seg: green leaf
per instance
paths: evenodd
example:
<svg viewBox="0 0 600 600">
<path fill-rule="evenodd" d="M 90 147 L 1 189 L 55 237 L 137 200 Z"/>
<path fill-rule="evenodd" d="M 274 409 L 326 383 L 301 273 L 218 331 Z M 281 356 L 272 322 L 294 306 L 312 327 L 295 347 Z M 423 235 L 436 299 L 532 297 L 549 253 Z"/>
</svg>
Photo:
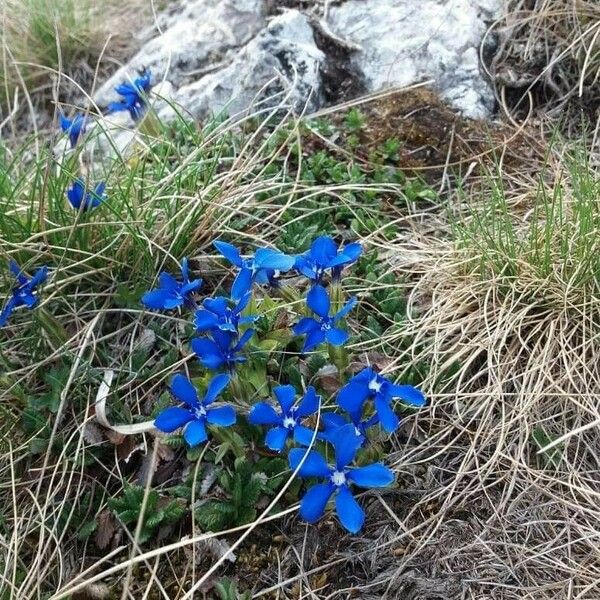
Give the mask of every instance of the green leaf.
<svg viewBox="0 0 600 600">
<path fill-rule="evenodd" d="M 544 466 L 548 467 L 552 466 L 556 468 L 560 467 L 563 458 L 564 450 L 564 445 L 561 443 L 539 454 L 544 463 Z M 557 438 L 546 433 L 542 427 L 538 427 L 533 430 L 532 437 L 536 445 L 541 449 L 553 442 Z"/>
</svg>

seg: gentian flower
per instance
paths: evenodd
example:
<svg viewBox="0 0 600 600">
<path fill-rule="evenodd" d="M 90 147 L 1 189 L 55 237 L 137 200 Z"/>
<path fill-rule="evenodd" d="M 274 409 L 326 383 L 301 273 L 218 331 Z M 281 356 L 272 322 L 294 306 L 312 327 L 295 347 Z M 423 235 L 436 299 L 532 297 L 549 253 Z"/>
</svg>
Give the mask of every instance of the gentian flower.
<svg viewBox="0 0 600 600">
<path fill-rule="evenodd" d="M 246 293 L 235 306 L 231 307 L 229 299 L 224 297 L 210 298 L 206 298 L 203 302 L 203 308 L 196 311 L 195 316 L 194 323 L 198 331 L 210 331 L 214 329 L 236 333 L 239 326 L 252 323 L 258 318 L 255 316 L 241 316 L 241 312 L 246 308 L 251 298 L 251 293 Z"/>
<path fill-rule="evenodd" d="M 203 282 L 202 279 L 189 280 L 189 267 L 187 258 L 183 258 L 181 267 L 182 279 L 181 283 L 168 273 L 162 271 L 159 275 L 159 288 L 148 292 L 144 294 L 141 301 L 147 308 L 158 310 L 171 310 L 185 304 L 189 306 L 194 307 L 192 296 L 201 286 Z"/>
<path fill-rule="evenodd" d="M 143 69 L 137 78 L 132 82 L 125 82 L 116 87 L 115 91 L 122 96 L 122 101 L 110 103 L 107 109 L 109 113 L 117 112 L 127 110 L 130 114 L 133 120 L 136 121 L 141 117 L 146 107 L 146 98 L 151 86 L 151 72 L 147 69 Z"/>
<path fill-rule="evenodd" d="M 226 368 L 232 370 L 236 364 L 242 363 L 247 360 L 244 356 L 240 354 L 243 348 L 255 332 L 253 329 L 246 330 L 238 340 L 236 334 L 218 329 L 216 329 L 211 332 L 212 337 L 195 338 L 191 342 L 192 349 L 198 357 L 201 364 L 209 369 L 217 370 L 225 367 Z"/>
<path fill-rule="evenodd" d="M 324 431 L 319 434 L 319 439 L 331 442 L 336 432 L 340 427 L 344 427 L 350 423 L 354 426 L 355 435 L 360 438 L 360 445 L 363 446 L 367 444 L 367 430 L 379 422 L 379 416 L 375 414 L 368 418 L 363 420 L 361 416 L 361 412 L 348 413 L 344 415 L 336 413 L 327 412 L 321 414 L 321 419 L 324 425 Z"/>
<path fill-rule="evenodd" d="M 82 114 L 76 113 L 73 119 L 69 119 L 61 112 L 59 117 L 60 121 L 60 126 L 63 132 L 67 133 L 69 137 L 71 148 L 75 147 L 81 135 L 85 133 L 86 119 Z"/>
<path fill-rule="evenodd" d="M 310 523 L 314 523 L 321 517 L 330 498 L 335 495 L 336 513 L 343 527 L 352 533 L 356 533 L 362 528 L 365 518 L 364 512 L 350 492 L 350 483 L 365 488 L 373 488 L 389 486 L 394 480 L 394 474 L 383 463 L 374 463 L 366 466 L 356 467 L 351 466 L 360 444 L 360 438 L 354 434 L 354 425 L 350 424 L 337 429 L 332 441 L 335 453 L 335 464 L 331 467 L 318 451 L 296 448 L 289 451 L 289 467 L 294 470 L 301 464 L 298 473 L 301 477 L 323 479 L 322 483 L 315 484 L 307 490 L 300 503 L 300 517 Z"/>
<path fill-rule="evenodd" d="M 418 407 L 423 406 L 426 402 L 424 394 L 416 388 L 410 385 L 396 385 L 370 368 L 366 368 L 351 379 L 339 392 L 337 400 L 339 406 L 351 414 L 361 412 L 364 404 L 367 400 L 372 400 L 377 414 L 384 430 L 389 433 L 395 431 L 399 424 L 399 419 L 392 409 L 392 399 L 398 398 L 407 404 Z"/>
<path fill-rule="evenodd" d="M 319 318 L 318 320 L 311 317 L 302 318 L 293 328 L 294 335 L 301 335 L 306 334 L 302 352 L 311 350 L 325 341 L 335 346 L 343 345 L 349 338 L 348 332 L 336 326 L 337 322 L 344 318 L 355 305 L 357 301 L 356 297 L 351 298 L 335 315 L 329 315 L 331 303 L 327 291 L 322 286 L 317 284 L 311 288 L 307 295 L 307 305 Z"/>
<path fill-rule="evenodd" d="M 277 278 L 281 272 L 287 272 L 293 267 L 295 259 L 277 250 L 269 248 L 261 248 L 257 249 L 254 256 L 244 259 L 236 247 L 225 242 L 215 240 L 214 246 L 230 263 L 240 269 L 232 285 L 231 295 L 233 299 L 238 300 L 248 293 L 253 283 L 277 285 Z"/>
<path fill-rule="evenodd" d="M 97 184 L 92 192 L 87 190 L 84 181 L 78 178 L 71 185 L 67 191 L 67 197 L 72 207 L 77 210 L 86 211 L 97 207 L 106 199 L 105 192 L 105 183 L 103 182 Z"/>
<path fill-rule="evenodd" d="M 288 439 L 292 436 L 296 442 L 305 445 L 309 445 L 313 436 L 313 430 L 301 424 L 301 419 L 315 413 L 319 409 L 320 399 L 312 386 L 308 387 L 305 396 L 295 405 L 296 391 L 292 385 L 282 385 L 274 388 L 274 393 L 282 411 L 278 412 L 267 402 L 259 402 L 251 408 L 248 418 L 249 422 L 256 425 L 269 425 L 273 426 L 266 434 L 265 443 L 268 448 L 279 453 L 283 450 Z"/>
<path fill-rule="evenodd" d="M 37 297 L 34 293 L 36 287 L 46 281 L 48 268 L 44 266 L 38 269 L 31 278 L 27 277 L 15 261 L 10 261 L 9 268 L 12 273 L 16 278 L 17 282 L 13 288 L 10 296 L 0 314 L 0 327 L 4 326 L 15 309 L 20 306 L 25 306 L 30 309 L 34 307 L 37 302 Z"/>
<path fill-rule="evenodd" d="M 184 403 L 186 407 L 169 407 L 162 411 L 156 418 L 154 423 L 156 428 L 165 433 L 170 433 L 183 427 L 183 436 L 190 447 L 197 446 L 207 440 L 206 423 L 225 427 L 233 425 L 236 421 L 236 415 L 234 409 L 230 406 L 210 407 L 229 382 L 229 377 L 226 373 L 215 376 L 209 383 L 204 397 L 199 399 L 198 394 L 191 381 L 181 374 L 177 374 L 172 380 L 170 388 L 175 398 Z"/>
<path fill-rule="evenodd" d="M 332 276 L 334 280 L 339 278 L 344 267 L 356 261 L 360 256 L 362 252 L 362 246 L 358 243 L 353 243 L 346 245 L 341 249 L 338 248 L 332 238 L 328 236 L 321 236 L 314 240 L 309 251 L 296 257 L 294 266 L 300 273 L 309 279 L 314 283 L 320 283 L 325 273 L 328 269 L 332 269 Z"/>
</svg>

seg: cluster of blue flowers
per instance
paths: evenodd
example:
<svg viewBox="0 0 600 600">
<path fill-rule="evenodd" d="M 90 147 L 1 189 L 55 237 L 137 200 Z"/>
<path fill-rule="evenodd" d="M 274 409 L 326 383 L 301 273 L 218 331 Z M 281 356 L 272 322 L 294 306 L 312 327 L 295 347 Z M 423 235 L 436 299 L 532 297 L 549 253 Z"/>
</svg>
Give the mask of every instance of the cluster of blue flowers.
<svg viewBox="0 0 600 600">
<path fill-rule="evenodd" d="M 358 301 L 353 297 L 337 310 L 332 310 L 331 288 L 338 289 L 342 270 L 357 260 L 362 252 L 360 244 L 354 243 L 339 248 L 331 237 L 321 236 L 313 242 L 307 253 L 293 257 L 271 248 L 258 248 L 253 256 L 245 256 L 233 245 L 220 241 L 214 243 L 215 248 L 236 270 L 229 297 L 207 297 L 199 305 L 195 296 L 202 284 L 201 279 L 190 280 L 188 261 L 184 259 L 179 280 L 164 272 L 158 276 L 159 287 L 148 292 L 141 298 L 144 306 L 157 310 L 171 310 L 186 307 L 193 310 L 196 332 L 201 335 L 191 340 L 191 347 L 202 367 L 215 372 L 201 400 L 190 379 L 178 374 L 173 378 L 170 388 L 173 395 L 185 407 L 169 407 L 156 416 L 155 427 L 168 434 L 182 428 L 184 438 L 191 447 L 203 443 L 208 439 L 207 425 L 226 427 L 236 423 L 234 407 L 225 404 L 213 405 L 218 396 L 237 375 L 236 368 L 249 359 L 244 349 L 255 334 L 256 302 L 251 304 L 256 286 L 279 287 L 283 275 L 291 272 L 309 279 L 306 307 L 314 315 L 301 317 L 292 328 L 293 334 L 305 337 L 300 350 L 301 356 L 325 343 L 334 346 L 344 346 L 350 337 L 342 323 Z M 400 421 L 393 408 L 394 399 L 416 408 L 425 405 L 425 396 L 413 386 L 395 384 L 371 368 L 365 368 L 340 389 L 336 398 L 337 411 L 321 411 L 323 401 L 311 385 L 300 395 L 292 385 L 277 385 L 272 389 L 276 404 L 265 399 L 253 405 L 248 414 L 249 423 L 267 428 L 264 443 L 269 450 L 280 454 L 293 445 L 288 454 L 290 467 L 302 478 L 322 480 L 308 488 L 300 503 L 300 516 L 308 522 L 314 522 L 322 516 L 330 498 L 335 497 L 335 509 L 341 524 L 350 532 L 360 531 L 366 515 L 353 496 L 351 486 L 374 488 L 390 485 L 394 479 L 393 473 L 382 463 L 356 467 L 355 458 L 360 449 L 369 443 L 368 430 L 379 425 L 388 434 L 397 429 Z M 333 446 L 335 461 L 331 466 L 324 457 L 327 445 Z M 316 427 L 320 419 L 324 429 Z"/>
<path fill-rule="evenodd" d="M 44 266 L 37 270 L 30 279 L 15 262 L 11 261 L 8 268 L 16 279 L 16 284 L 0 313 L 0 327 L 4 326 L 17 307 L 25 306 L 31 310 L 37 303 L 37 287 L 47 280 L 48 268 Z M 128 111 L 134 120 L 138 121 L 147 109 L 147 96 L 151 87 L 151 71 L 143 68 L 138 77 L 131 82 L 125 82 L 114 89 L 121 96 L 121 100 L 110 104 L 107 109 L 108 114 L 120 111 Z M 76 211 L 87 212 L 96 208 L 106 201 L 105 182 L 99 182 L 94 186 L 80 177 L 76 177 L 66 190 L 66 199 Z M 86 132 L 89 120 L 86 115 L 77 112 L 71 119 L 61 112 L 59 116 L 59 124 L 61 129 L 68 137 L 71 148 L 75 148 Z M 171 301 L 175 303 L 170 308 L 178 307 L 176 282 L 165 273 L 160 286 L 166 290 L 171 288 Z M 154 302 L 156 308 L 168 305 L 170 300 L 163 299 L 166 292 L 161 292 L 160 297 L 154 299 L 150 297 L 148 301 L 149 306 Z M 188 282 L 185 284 L 192 287 L 182 289 L 183 296 L 199 287 L 201 282 Z"/>
</svg>

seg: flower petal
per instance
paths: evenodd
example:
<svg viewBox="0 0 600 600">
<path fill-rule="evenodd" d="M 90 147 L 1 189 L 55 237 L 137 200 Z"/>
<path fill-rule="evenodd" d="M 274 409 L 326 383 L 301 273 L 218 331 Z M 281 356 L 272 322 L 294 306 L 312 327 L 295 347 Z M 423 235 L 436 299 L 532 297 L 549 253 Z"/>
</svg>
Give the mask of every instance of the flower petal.
<svg viewBox="0 0 600 600">
<path fill-rule="evenodd" d="M 282 385 L 274 388 L 273 392 L 282 409 L 283 413 L 287 415 L 290 411 L 294 403 L 296 396 L 296 391 L 293 385 Z"/>
<path fill-rule="evenodd" d="M 236 344 L 234 348 L 234 352 L 240 352 L 243 348 L 254 334 L 256 332 L 252 329 L 247 329 L 242 335 Z"/>
<path fill-rule="evenodd" d="M 183 435 L 189 446 L 193 447 L 199 445 L 207 440 L 207 434 L 205 425 L 203 421 L 196 419 L 186 424 Z"/>
<path fill-rule="evenodd" d="M 311 245 L 310 253 L 313 260 L 323 267 L 329 267 L 332 260 L 336 257 L 337 251 L 337 246 L 331 237 L 327 236 L 321 236 L 316 238 Z"/>
<path fill-rule="evenodd" d="M 255 251 L 254 264 L 256 268 L 277 270 L 283 272 L 289 271 L 293 266 L 295 261 L 294 257 L 285 254 L 277 250 L 269 248 L 260 248 Z"/>
<path fill-rule="evenodd" d="M 357 485 L 364 488 L 383 487 L 390 485 L 395 479 L 393 472 L 382 463 L 374 463 L 369 465 L 350 470 L 347 475 L 350 480 Z"/>
<path fill-rule="evenodd" d="M 219 346 L 212 340 L 208 338 L 194 338 L 191 343 L 192 348 L 194 352 L 198 357 L 201 364 L 210 369 L 218 369 L 224 364 L 225 360 Z"/>
<path fill-rule="evenodd" d="M 177 374 L 173 378 L 170 385 L 170 389 L 175 397 L 189 406 L 195 408 L 199 406 L 199 401 L 197 392 L 191 381 L 181 374 Z"/>
<path fill-rule="evenodd" d="M 251 424 L 258 425 L 273 425 L 280 424 L 282 420 L 273 407 L 269 404 L 265 402 L 257 402 L 251 409 L 248 416 L 248 419 Z"/>
<path fill-rule="evenodd" d="M 194 418 L 193 414 L 188 410 L 178 407 L 169 407 L 159 413 L 154 422 L 155 427 L 161 431 L 166 433 L 170 433 L 183 426 Z"/>
<path fill-rule="evenodd" d="M 32 277 L 29 283 L 30 288 L 34 288 L 47 280 L 48 266 L 43 266 L 36 271 Z"/>
<path fill-rule="evenodd" d="M 203 306 L 209 311 L 219 316 L 224 316 L 228 307 L 228 302 L 227 298 L 221 296 L 214 298 L 206 298 L 203 302 Z"/>
<path fill-rule="evenodd" d="M 12 314 L 16 306 L 15 300 L 11 297 L 7 302 L 4 307 L 0 313 L 0 327 L 5 325 Z"/>
<path fill-rule="evenodd" d="M 326 335 L 325 331 L 324 331 L 319 328 L 309 332 L 305 339 L 305 341 L 302 350 L 303 353 L 310 351 L 325 341 Z"/>
<path fill-rule="evenodd" d="M 323 286 L 315 284 L 307 294 L 307 305 L 314 313 L 323 318 L 329 316 L 330 304 L 330 300 L 327 292 Z"/>
<path fill-rule="evenodd" d="M 381 424 L 384 430 L 388 433 L 394 432 L 399 427 L 399 418 L 392 409 L 390 401 L 380 395 L 377 395 L 374 401 L 375 408 Z"/>
<path fill-rule="evenodd" d="M 307 333 L 315 329 L 320 327 L 318 322 L 314 319 L 310 317 L 303 317 L 293 328 L 293 333 L 299 336 Z"/>
<path fill-rule="evenodd" d="M 426 398 L 422 391 L 410 385 L 398 385 L 392 384 L 389 389 L 389 394 L 391 398 L 400 398 L 403 402 L 412 406 L 423 407 L 426 403 Z"/>
<path fill-rule="evenodd" d="M 214 401 L 227 386 L 229 384 L 230 378 L 228 374 L 220 374 L 212 378 L 207 387 L 203 401 L 203 404 L 208 405 Z"/>
<path fill-rule="evenodd" d="M 309 386 L 296 411 L 295 410 L 295 415 L 299 417 L 305 417 L 314 413 L 318 410 L 321 398 L 317 395 L 315 390 L 313 386 Z"/>
<path fill-rule="evenodd" d="M 217 326 L 219 322 L 217 315 L 212 312 L 202 309 L 200 309 L 195 312 L 194 321 L 195 328 L 199 331 L 207 331 Z"/>
<path fill-rule="evenodd" d="M 335 315 L 334 320 L 337 321 L 345 317 L 354 307 L 357 303 L 357 297 L 351 297 L 346 303 Z"/>
<path fill-rule="evenodd" d="M 234 246 L 228 243 L 220 241 L 214 241 L 213 245 L 217 250 L 221 254 L 232 264 L 237 267 L 241 267 L 243 263 L 241 256 L 238 249 Z"/>
<path fill-rule="evenodd" d="M 151 309 L 158 310 L 165 309 L 165 305 L 171 297 L 171 292 L 167 290 L 163 289 L 158 289 L 147 292 L 143 295 L 141 301 L 146 307 Z"/>
<path fill-rule="evenodd" d="M 363 526 L 365 518 L 365 513 L 359 505 L 348 488 L 345 486 L 341 486 L 338 491 L 335 501 L 337 514 L 343 527 L 351 533 L 357 533 Z"/>
<path fill-rule="evenodd" d="M 346 343 L 350 337 L 348 332 L 342 329 L 338 328 L 332 328 L 326 332 L 326 338 L 329 343 L 335 346 L 340 346 Z"/>
<path fill-rule="evenodd" d="M 267 433 L 265 437 L 265 445 L 270 449 L 277 452 L 281 452 L 284 448 L 286 442 L 289 435 L 289 430 L 284 427 L 272 427 Z"/>
<path fill-rule="evenodd" d="M 300 502 L 300 515 L 302 519 L 312 524 L 322 517 L 326 506 L 334 490 L 333 484 L 329 483 L 324 483 L 315 485 L 308 489 Z"/>
<path fill-rule="evenodd" d="M 160 287 L 170 291 L 175 292 L 180 289 L 180 284 L 172 275 L 167 272 L 161 272 L 158 278 Z"/>
<path fill-rule="evenodd" d="M 316 441 L 319 437 L 314 435 L 314 430 L 301 424 L 297 424 L 293 429 L 293 433 L 294 441 L 298 444 L 305 446 L 310 446 L 313 441 L 313 436 Z"/>
<path fill-rule="evenodd" d="M 239 271 L 232 284 L 231 295 L 232 299 L 237 301 L 249 293 L 253 282 L 253 275 L 251 270 L 244 267 Z"/>
<path fill-rule="evenodd" d="M 301 448 L 295 448 L 290 450 L 288 456 L 290 468 L 294 471 L 305 457 L 306 458 L 298 473 L 302 477 L 329 477 L 330 473 L 330 468 L 321 454 L 313 450 L 308 451 Z"/>
<path fill-rule="evenodd" d="M 236 414 L 234 408 L 228 405 L 226 406 L 215 407 L 207 410 L 206 418 L 208 423 L 225 427 L 234 425 L 236 421 Z"/>
<path fill-rule="evenodd" d="M 337 401 L 338 405 L 344 410 L 350 413 L 355 413 L 361 411 L 364 403 L 369 395 L 369 391 L 368 384 L 352 379 L 338 392 Z"/>
<path fill-rule="evenodd" d="M 356 453 L 362 442 L 361 436 L 357 436 L 354 424 L 349 423 L 333 431 L 330 436 L 335 451 L 336 467 L 338 470 L 342 470 L 353 461 Z"/>
</svg>

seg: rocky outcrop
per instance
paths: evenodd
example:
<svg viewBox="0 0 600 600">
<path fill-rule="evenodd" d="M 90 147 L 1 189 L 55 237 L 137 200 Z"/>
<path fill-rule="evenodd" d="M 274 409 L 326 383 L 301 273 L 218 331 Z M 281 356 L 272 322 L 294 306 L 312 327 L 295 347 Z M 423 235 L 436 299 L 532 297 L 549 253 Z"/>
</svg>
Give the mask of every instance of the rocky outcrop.
<svg viewBox="0 0 600 600">
<path fill-rule="evenodd" d="M 197 119 L 222 110 L 235 114 L 267 98 L 273 103 L 286 98 L 286 103 L 298 110 L 314 110 L 332 99 L 337 88 L 372 91 L 429 80 L 442 96 L 465 115 L 476 118 L 485 117 L 493 109 L 494 97 L 479 67 L 479 48 L 488 22 L 499 13 L 502 0 L 350 0 L 332 3 L 325 15 L 313 8 L 308 15 L 301 1 L 295 5 L 301 8 L 284 8 L 272 17 L 273 3 L 266 0 L 183 0 L 158 17 L 156 33 L 133 58 L 99 89 L 93 99 L 102 107 L 115 98 L 113 87 L 143 67 L 151 68 L 157 82 L 168 81 L 173 87 L 172 99 Z M 344 73 L 356 81 L 328 81 L 332 74 Z M 346 63 L 339 69 L 339 46 L 345 47 Z M 166 117 L 174 111 L 164 105 L 159 112 Z"/>
<path fill-rule="evenodd" d="M 327 21 L 329 26 L 337 35 L 348 39 L 358 47 L 352 58 L 352 62 L 369 90 L 373 91 L 392 86 L 404 86 L 421 81 L 430 80 L 441 96 L 465 115 L 474 118 L 487 117 L 493 108 L 494 100 L 491 88 L 480 72 L 479 47 L 486 30 L 486 23 L 498 16 L 501 3 L 497 0 L 377 0 L 348 0 L 330 9 Z"/>
</svg>

